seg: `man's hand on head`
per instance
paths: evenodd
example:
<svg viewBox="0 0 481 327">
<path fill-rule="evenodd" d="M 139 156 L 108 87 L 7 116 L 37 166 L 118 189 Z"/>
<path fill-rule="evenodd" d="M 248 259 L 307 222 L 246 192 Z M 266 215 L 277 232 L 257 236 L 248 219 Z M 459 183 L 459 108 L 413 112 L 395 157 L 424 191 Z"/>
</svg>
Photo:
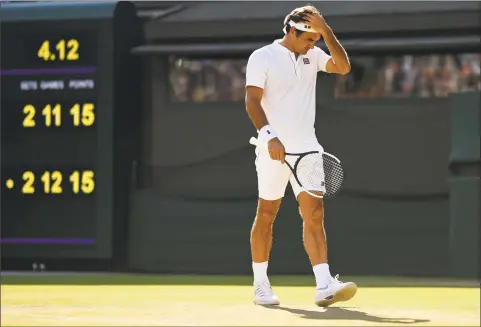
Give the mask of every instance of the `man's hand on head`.
<svg viewBox="0 0 481 327">
<path fill-rule="evenodd" d="M 302 20 L 305 22 L 310 24 L 312 28 L 322 35 L 324 34 L 328 27 L 328 26 L 324 18 L 317 12 L 309 12 L 311 11 L 307 12 L 306 13 Z"/>
</svg>

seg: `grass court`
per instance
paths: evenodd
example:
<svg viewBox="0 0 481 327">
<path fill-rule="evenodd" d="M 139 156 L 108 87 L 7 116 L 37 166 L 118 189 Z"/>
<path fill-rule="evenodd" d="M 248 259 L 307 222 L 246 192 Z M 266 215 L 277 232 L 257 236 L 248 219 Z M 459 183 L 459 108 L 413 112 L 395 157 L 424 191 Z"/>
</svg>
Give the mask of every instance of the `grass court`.
<svg viewBox="0 0 481 327">
<path fill-rule="evenodd" d="M 1 326 L 204 326 L 392 326 L 396 325 L 427 326 L 480 326 L 480 290 L 478 281 L 418 278 L 386 278 L 341 276 L 340 280 L 357 282 L 359 289 L 352 301 L 336 304 L 328 308 L 319 308 L 314 303 L 314 279 L 309 276 L 271 276 L 271 282 L 281 301 L 281 306 L 267 307 L 257 306 L 252 303 L 253 291 L 250 276 L 168 276 L 146 275 L 69 274 L 43 273 L 6 275 L 2 273 L 1 300 Z"/>
</svg>

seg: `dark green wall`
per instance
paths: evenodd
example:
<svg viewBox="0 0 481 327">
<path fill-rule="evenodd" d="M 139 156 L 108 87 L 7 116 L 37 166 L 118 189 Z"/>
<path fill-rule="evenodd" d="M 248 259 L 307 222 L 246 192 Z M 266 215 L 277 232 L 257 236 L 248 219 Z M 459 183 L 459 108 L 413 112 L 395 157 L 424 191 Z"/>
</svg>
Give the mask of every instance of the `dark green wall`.
<svg viewBox="0 0 481 327">
<path fill-rule="evenodd" d="M 449 210 L 447 197 L 398 200 L 361 197 L 341 196 L 326 202 L 326 225 L 331 266 L 334 272 L 346 274 L 444 275 L 449 271 L 448 260 Z M 131 216 L 135 221 L 132 225 L 130 240 L 130 264 L 132 269 L 174 273 L 221 273 L 242 274 L 251 272 L 251 264 L 249 244 L 249 235 L 256 208 L 256 198 L 240 201 L 190 201 L 159 196 L 152 192 L 146 191 L 136 193 L 133 199 L 133 209 Z M 302 244 L 302 225 L 295 202 L 290 196 L 283 203 L 274 227 L 274 242 L 269 270 L 272 273 L 287 274 L 310 273 L 311 269 Z"/>
<path fill-rule="evenodd" d="M 450 189 L 450 235 L 449 242 L 451 275 L 462 277 L 471 276 L 479 277 L 480 267 L 480 246 L 479 242 L 481 209 L 480 204 L 481 195 L 480 168 L 481 164 L 480 157 L 480 116 L 481 104 L 479 91 L 470 93 L 454 95 L 451 99 L 451 142 L 450 165 L 451 175 L 449 179 Z"/>
<path fill-rule="evenodd" d="M 326 228 L 328 232 L 329 252 L 332 271 L 343 274 L 445 275 L 448 271 L 448 256 L 449 214 L 448 199 L 444 197 L 429 199 L 393 200 L 358 197 L 341 196 L 326 203 Z M 130 264 L 132 269 L 172 273 L 216 273 L 247 274 L 251 272 L 249 241 L 249 234 L 256 207 L 255 199 L 240 201 L 191 201 L 157 196 L 150 191 L 136 193 L 133 199 L 133 210 L 131 216 L 135 221 L 132 225 L 130 240 Z M 290 197 L 283 202 L 274 230 L 274 242 L 269 272 L 282 274 L 310 273 L 311 269 L 302 244 L 302 226 L 295 201 Z"/>
</svg>

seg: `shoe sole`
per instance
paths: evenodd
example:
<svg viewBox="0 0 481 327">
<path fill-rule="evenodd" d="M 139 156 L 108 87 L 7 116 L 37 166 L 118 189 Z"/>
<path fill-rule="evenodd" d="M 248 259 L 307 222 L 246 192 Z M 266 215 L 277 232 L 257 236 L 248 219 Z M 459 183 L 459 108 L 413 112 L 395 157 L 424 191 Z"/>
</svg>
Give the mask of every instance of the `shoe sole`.
<svg viewBox="0 0 481 327">
<path fill-rule="evenodd" d="M 257 301 L 253 300 L 254 304 L 259 305 L 269 306 L 280 305 L 280 301 L 274 302 L 267 302 Z"/>
<path fill-rule="evenodd" d="M 357 292 L 357 285 L 353 283 L 352 283 L 338 291 L 338 292 L 334 294 L 332 298 L 328 300 L 320 300 L 315 302 L 316 305 L 322 307 L 327 307 L 337 302 L 343 302 L 352 299 Z"/>
</svg>

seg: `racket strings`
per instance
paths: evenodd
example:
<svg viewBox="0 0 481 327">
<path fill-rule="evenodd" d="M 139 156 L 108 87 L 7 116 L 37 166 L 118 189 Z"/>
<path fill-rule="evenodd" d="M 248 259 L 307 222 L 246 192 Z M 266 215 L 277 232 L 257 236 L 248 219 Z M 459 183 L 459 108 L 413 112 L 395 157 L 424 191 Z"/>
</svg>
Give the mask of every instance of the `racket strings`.
<svg viewBox="0 0 481 327">
<path fill-rule="evenodd" d="M 316 192 L 322 192 L 324 197 L 327 197 L 333 195 L 339 191 L 342 186 L 344 179 L 344 173 L 341 164 L 334 158 L 328 155 L 318 153 L 307 155 L 301 158 L 296 169 L 296 174 L 299 180 L 299 181 L 306 190 Z"/>
<path fill-rule="evenodd" d="M 324 160 L 323 165 L 326 177 L 325 176 L 326 192 L 326 196 L 331 196 L 338 192 L 341 188 L 344 182 L 344 173 L 342 165 L 333 157 L 327 155 L 323 155 Z"/>
<path fill-rule="evenodd" d="M 305 156 L 300 160 L 296 169 L 297 176 L 303 187 L 309 190 L 316 191 L 323 191 L 325 184 L 325 180 L 322 155 L 318 154 L 311 154 Z"/>
</svg>

